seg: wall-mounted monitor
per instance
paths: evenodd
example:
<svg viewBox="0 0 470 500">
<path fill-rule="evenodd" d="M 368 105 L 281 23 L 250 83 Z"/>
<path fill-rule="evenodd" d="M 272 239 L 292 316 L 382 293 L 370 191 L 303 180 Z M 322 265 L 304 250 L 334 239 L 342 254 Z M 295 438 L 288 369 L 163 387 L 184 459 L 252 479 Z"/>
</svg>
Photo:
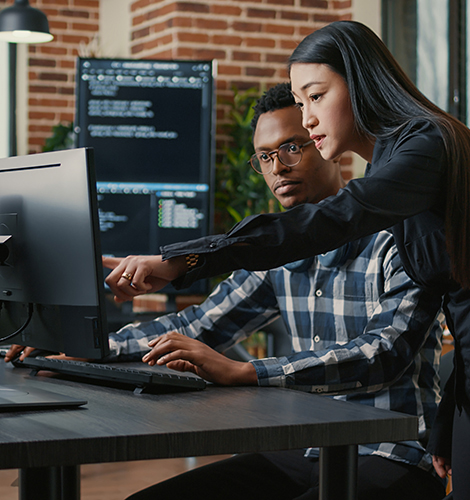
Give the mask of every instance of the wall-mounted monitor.
<svg viewBox="0 0 470 500">
<path fill-rule="evenodd" d="M 198 238 L 210 234 L 212 229 L 214 169 L 214 63 L 210 61 L 183 61 L 79 58 L 76 77 L 77 107 L 75 129 L 78 139 L 78 147 L 94 147 L 102 249 L 105 255 L 124 256 L 131 254 L 159 254 L 161 245 Z M 176 292 L 171 286 L 163 291 L 168 293 L 207 293 L 207 281 L 200 281 L 187 290 Z"/>
</svg>

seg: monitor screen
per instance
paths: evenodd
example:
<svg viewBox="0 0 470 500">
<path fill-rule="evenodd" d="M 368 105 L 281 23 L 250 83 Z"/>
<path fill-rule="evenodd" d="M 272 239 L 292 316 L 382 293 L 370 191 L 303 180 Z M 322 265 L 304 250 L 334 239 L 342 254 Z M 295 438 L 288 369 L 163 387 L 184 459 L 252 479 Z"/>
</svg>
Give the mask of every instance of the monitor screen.
<svg viewBox="0 0 470 500">
<path fill-rule="evenodd" d="M 79 147 L 94 147 L 95 155 L 102 250 L 104 254 L 122 257 L 132 254 L 159 254 L 162 245 L 198 238 L 210 234 L 212 227 L 214 168 L 214 92 L 213 61 L 173 61 L 79 58 L 77 72 L 77 107 L 75 129 Z M 207 281 L 204 280 L 179 293 L 207 293 Z M 177 293 L 170 285 L 162 292 Z"/>
<path fill-rule="evenodd" d="M 99 242 L 99 225 L 92 149 L 83 148 L 70 150 L 0 159 L 0 337 L 4 338 L 15 331 L 20 331 L 10 342 L 65 353 L 71 356 L 98 359 L 108 353 L 108 342 L 104 303 L 103 272 Z"/>
</svg>

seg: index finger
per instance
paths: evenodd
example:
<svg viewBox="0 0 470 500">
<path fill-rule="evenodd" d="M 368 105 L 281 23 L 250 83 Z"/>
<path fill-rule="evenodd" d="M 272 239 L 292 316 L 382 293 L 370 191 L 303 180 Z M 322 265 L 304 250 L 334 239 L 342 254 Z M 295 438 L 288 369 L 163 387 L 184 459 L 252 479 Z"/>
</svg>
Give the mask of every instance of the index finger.
<svg viewBox="0 0 470 500">
<path fill-rule="evenodd" d="M 123 258 L 102 256 L 102 260 L 103 266 L 109 269 L 114 269 L 122 262 Z"/>
</svg>

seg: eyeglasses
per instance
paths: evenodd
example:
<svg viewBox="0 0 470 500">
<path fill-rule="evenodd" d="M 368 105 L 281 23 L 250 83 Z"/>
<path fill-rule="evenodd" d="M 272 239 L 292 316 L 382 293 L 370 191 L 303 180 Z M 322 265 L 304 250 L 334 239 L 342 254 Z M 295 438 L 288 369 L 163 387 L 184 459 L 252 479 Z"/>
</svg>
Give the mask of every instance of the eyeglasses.
<svg viewBox="0 0 470 500">
<path fill-rule="evenodd" d="M 303 148 L 313 143 L 313 140 L 310 140 L 300 145 L 296 143 L 292 142 L 281 145 L 278 149 L 270 152 L 259 152 L 252 155 L 249 162 L 254 170 L 258 173 L 264 175 L 270 174 L 273 170 L 274 160 L 273 156 L 276 155 L 281 163 L 285 166 L 290 167 L 296 166 L 302 160 Z"/>
</svg>

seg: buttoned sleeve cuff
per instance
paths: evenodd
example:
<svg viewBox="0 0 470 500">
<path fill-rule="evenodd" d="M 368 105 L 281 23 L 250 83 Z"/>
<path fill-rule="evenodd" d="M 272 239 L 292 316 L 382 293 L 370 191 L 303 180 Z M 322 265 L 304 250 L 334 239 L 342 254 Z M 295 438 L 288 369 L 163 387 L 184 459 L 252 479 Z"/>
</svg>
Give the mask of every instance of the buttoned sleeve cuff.
<svg viewBox="0 0 470 500">
<path fill-rule="evenodd" d="M 265 386 L 286 387 L 286 376 L 284 372 L 283 367 L 278 358 L 264 358 L 266 359 L 252 360 L 250 361 L 255 368 L 257 374 L 259 386 Z"/>
</svg>

